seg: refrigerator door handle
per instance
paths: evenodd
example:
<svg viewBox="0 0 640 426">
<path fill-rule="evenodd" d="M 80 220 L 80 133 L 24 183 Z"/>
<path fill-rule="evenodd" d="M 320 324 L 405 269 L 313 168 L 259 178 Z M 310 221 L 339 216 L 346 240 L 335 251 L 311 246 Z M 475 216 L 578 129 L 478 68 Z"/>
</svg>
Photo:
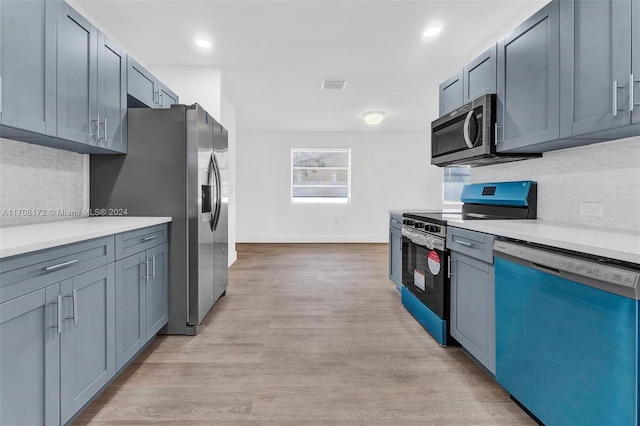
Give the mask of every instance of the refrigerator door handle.
<svg viewBox="0 0 640 426">
<path fill-rule="evenodd" d="M 212 181 L 217 179 L 216 170 L 215 157 L 212 151 L 210 158 L 208 170 L 208 183 L 213 192 L 213 196 L 210 199 L 210 207 L 209 205 L 210 216 L 209 220 L 211 229 L 213 232 L 215 225 L 215 220 L 217 201 L 218 196 L 217 187 L 217 183 Z"/>
<path fill-rule="evenodd" d="M 222 203 L 221 196 L 221 177 L 218 164 L 214 156 L 213 155 L 214 164 L 215 178 L 216 180 L 215 185 L 216 189 L 215 206 L 215 213 L 213 226 L 213 230 L 216 230 L 217 228 L 221 212 L 221 207 Z"/>
</svg>

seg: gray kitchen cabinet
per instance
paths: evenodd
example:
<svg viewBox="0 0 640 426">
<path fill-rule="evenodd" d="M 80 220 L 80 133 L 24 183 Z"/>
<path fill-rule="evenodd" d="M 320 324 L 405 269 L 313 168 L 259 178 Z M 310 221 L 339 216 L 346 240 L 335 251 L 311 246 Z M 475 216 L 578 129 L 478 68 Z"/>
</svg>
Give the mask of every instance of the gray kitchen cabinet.
<svg viewBox="0 0 640 426">
<path fill-rule="evenodd" d="M 158 105 L 159 108 L 169 108 L 173 104 L 178 104 L 178 96 L 169 89 L 163 84 L 159 82 L 158 84 L 159 88 L 159 97 L 160 97 Z"/>
<path fill-rule="evenodd" d="M 462 345 L 464 349 L 493 374 L 495 374 L 495 291 L 493 258 L 492 249 L 495 236 L 477 232 L 449 227 L 447 234 L 447 245 L 451 251 L 451 335 Z"/>
<path fill-rule="evenodd" d="M 126 256 L 116 262 L 116 366 L 118 370 L 128 363 L 157 333 L 168 322 L 168 243 L 166 243 L 167 225 L 161 225 L 116 235 L 116 257 Z"/>
<path fill-rule="evenodd" d="M 150 249 L 145 252 L 147 266 L 146 277 L 146 319 L 145 323 L 146 335 L 146 341 L 151 340 L 168 321 L 168 286 L 169 276 L 168 272 L 169 258 L 169 254 L 168 243 Z"/>
<path fill-rule="evenodd" d="M 389 234 L 389 278 L 395 285 L 399 292 L 401 291 L 402 285 L 402 215 L 391 213 L 390 217 Z"/>
<path fill-rule="evenodd" d="M 147 70 L 134 59 L 128 55 L 127 90 L 129 107 L 137 108 L 139 107 L 162 108 L 169 108 L 171 104 L 178 103 L 179 97 L 169 89 Z"/>
<path fill-rule="evenodd" d="M 98 30 L 68 4 L 60 2 L 58 12 L 57 92 L 57 134 L 59 138 L 90 145 L 97 145 L 99 126 L 97 107 L 97 44 Z"/>
<path fill-rule="evenodd" d="M 561 94 L 560 99 L 561 137 L 573 137 L 631 125 L 631 112 L 629 94 L 632 84 L 632 47 L 631 16 L 632 0 L 608 0 L 602 1 L 580 0 L 568 0 L 560 2 L 561 26 Z M 640 41 L 636 41 L 635 48 L 639 50 Z"/>
<path fill-rule="evenodd" d="M 56 0 L 35 0 L 31 1 L 17 0 L 2 0 L 0 4 L 0 125 L 52 136 L 56 136 L 56 27 L 57 23 Z"/>
<path fill-rule="evenodd" d="M 633 99 L 633 108 L 631 116 L 631 120 L 632 124 L 640 124 L 640 40 L 640 5 L 637 1 L 632 3 L 632 26 L 631 30 L 632 38 L 632 77 L 630 80 L 632 87 Z"/>
<path fill-rule="evenodd" d="M 496 93 L 497 77 L 496 63 L 497 59 L 497 46 L 494 45 L 463 68 L 463 79 L 464 95 L 463 104 L 470 102 L 479 97 L 486 94 Z"/>
<path fill-rule="evenodd" d="M 126 75 L 127 69 L 126 54 L 122 49 L 103 34 L 98 32 L 98 130 L 97 145 L 113 151 L 127 153 L 127 130 L 126 126 L 127 100 L 127 82 Z"/>
<path fill-rule="evenodd" d="M 463 87 L 463 72 L 460 71 L 439 85 L 439 115 L 442 116 L 458 108 L 464 104 Z"/>
<path fill-rule="evenodd" d="M 552 1 L 518 27 L 511 33 L 498 42 L 497 57 L 497 119 L 499 127 L 497 152 L 528 152 L 533 145 L 559 139 L 559 104 L 560 36 L 559 1 Z"/>
<path fill-rule="evenodd" d="M 144 345 L 146 341 L 145 329 L 146 311 L 145 295 L 143 281 L 144 277 L 142 265 L 146 265 L 144 252 L 116 261 L 116 370 L 120 369 L 128 363 Z"/>
<path fill-rule="evenodd" d="M 60 285 L 54 284 L 0 304 L 0 380 L 0 425 L 29 425 L 58 424 L 60 420 L 60 401 L 59 386 L 60 382 L 59 361 L 59 353 L 60 335 L 57 329 L 59 318 L 57 314 Z"/>
<path fill-rule="evenodd" d="M 61 423 L 65 423 L 101 390 L 115 374 L 115 273 L 113 263 L 72 278 L 61 284 L 63 319 L 60 340 L 60 377 Z"/>
</svg>

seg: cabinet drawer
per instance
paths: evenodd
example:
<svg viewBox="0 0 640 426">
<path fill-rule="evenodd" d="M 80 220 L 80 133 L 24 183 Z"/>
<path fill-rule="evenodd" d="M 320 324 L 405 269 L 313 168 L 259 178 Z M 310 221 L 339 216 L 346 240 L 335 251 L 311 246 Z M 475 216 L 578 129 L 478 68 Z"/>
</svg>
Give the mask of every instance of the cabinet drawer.
<svg viewBox="0 0 640 426">
<path fill-rule="evenodd" d="M 135 230 L 115 235 L 115 249 L 116 261 L 132 255 L 164 243 L 168 241 L 168 224 L 163 224 Z"/>
<path fill-rule="evenodd" d="M 13 256 L 0 260 L 0 303 L 26 294 L 57 282 L 65 280 L 107 264 L 114 261 L 114 249 L 113 236 L 109 236 L 53 248 L 22 255 Z"/>
<path fill-rule="evenodd" d="M 493 258 L 492 249 L 495 236 L 489 234 L 452 227 L 448 227 L 447 238 L 447 247 L 452 251 L 459 252 L 491 264 L 493 263 Z"/>
</svg>

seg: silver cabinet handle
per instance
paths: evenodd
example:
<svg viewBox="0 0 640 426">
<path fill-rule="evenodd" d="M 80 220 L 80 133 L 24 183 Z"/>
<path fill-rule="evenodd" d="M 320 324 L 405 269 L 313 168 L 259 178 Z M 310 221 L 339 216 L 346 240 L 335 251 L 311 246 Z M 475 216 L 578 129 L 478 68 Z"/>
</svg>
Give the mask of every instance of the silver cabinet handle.
<svg viewBox="0 0 640 426">
<path fill-rule="evenodd" d="M 153 256 L 152 259 L 152 278 L 156 279 L 155 267 L 156 263 L 155 258 L 156 260 L 156 256 Z"/>
<path fill-rule="evenodd" d="M 632 73 L 629 78 L 629 108 L 631 112 L 633 112 L 635 107 L 640 105 L 640 103 L 636 103 L 634 102 L 635 92 L 635 85 L 636 83 L 640 83 L 640 79 L 636 79 L 634 78 L 634 74 Z"/>
<path fill-rule="evenodd" d="M 612 105 L 612 113 L 615 118 L 617 116 L 619 111 L 623 111 L 618 107 L 618 90 L 622 88 L 618 86 L 618 81 L 614 79 L 612 87 L 612 96 L 613 100 Z"/>
<path fill-rule="evenodd" d="M 159 235 L 151 235 L 153 236 L 146 237 L 141 240 L 144 242 L 146 242 L 154 239 L 159 237 Z"/>
<path fill-rule="evenodd" d="M 78 307 L 77 303 L 78 295 L 78 290 L 74 289 L 72 293 L 73 301 L 73 316 L 74 324 L 77 325 L 78 323 Z"/>
<path fill-rule="evenodd" d="M 145 271 L 146 275 L 145 277 L 147 284 L 149 281 L 149 260 L 147 257 L 145 260 Z"/>
<path fill-rule="evenodd" d="M 43 268 L 45 272 L 50 272 L 61 268 L 69 266 L 78 262 L 78 259 L 73 259 L 75 260 L 72 260 L 55 265 Z"/>
<path fill-rule="evenodd" d="M 58 334 L 61 334 L 62 312 L 62 308 L 61 310 L 63 296 L 62 295 L 58 295 L 56 299 L 56 302 L 52 302 L 49 304 L 54 305 L 56 305 L 56 320 L 57 320 L 56 324 L 50 326 L 50 328 L 56 328 Z"/>
<path fill-rule="evenodd" d="M 94 133 L 92 132 L 88 135 L 91 137 L 96 137 L 99 142 L 100 136 L 100 118 L 98 114 L 97 120 L 91 120 L 92 127 L 91 132 L 93 129 L 95 123 L 95 126 L 97 133 Z"/>
<path fill-rule="evenodd" d="M 448 257 L 448 278 L 451 278 L 452 274 L 453 276 L 452 270 L 452 266 L 451 257 Z"/>
<path fill-rule="evenodd" d="M 159 96 L 160 102 L 159 100 L 159 104 L 162 108 L 164 106 L 163 103 L 163 94 L 164 93 L 160 92 Z"/>
<path fill-rule="evenodd" d="M 104 120 L 104 139 L 105 143 L 108 142 L 108 138 L 107 121 L 107 117 L 105 117 Z"/>
<path fill-rule="evenodd" d="M 457 240 L 453 240 L 454 243 L 457 243 L 468 247 L 472 247 L 473 245 L 474 244 L 465 241 Z"/>
<path fill-rule="evenodd" d="M 473 143 L 470 138 L 469 126 L 470 124 L 471 119 L 473 116 L 473 110 L 467 114 L 464 124 L 463 129 L 463 135 L 465 142 L 469 149 L 473 149 Z"/>
<path fill-rule="evenodd" d="M 154 102 L 157 104 L 155 105 L 159 105 L 159 92 L 155 92 L 154 97 Z"/>
<path fill-rule="evenodd" d="M 397 224 L 401 223 L 397 221 L 398 220 L 392 219 L 391 222 L 395 223 L 399 223 Z"/>
</svg>

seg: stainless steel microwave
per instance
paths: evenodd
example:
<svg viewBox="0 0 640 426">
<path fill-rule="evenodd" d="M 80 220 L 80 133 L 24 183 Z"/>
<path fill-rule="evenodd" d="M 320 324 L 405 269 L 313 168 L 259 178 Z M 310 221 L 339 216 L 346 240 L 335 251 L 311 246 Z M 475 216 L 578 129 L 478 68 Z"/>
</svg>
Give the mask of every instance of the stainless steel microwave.
<svg viewBox="0 0 640 426">
<path fill-rule="evenodd" d="M 447 114 L 432 122 L 431 149 L 431 164 L 442 166 L 461 164 L 474 164 L 489 161 L 496 156 L 495 150 L 497 125 L 496 118 L 496 94 L 486 94 Z"/>
</svg>

